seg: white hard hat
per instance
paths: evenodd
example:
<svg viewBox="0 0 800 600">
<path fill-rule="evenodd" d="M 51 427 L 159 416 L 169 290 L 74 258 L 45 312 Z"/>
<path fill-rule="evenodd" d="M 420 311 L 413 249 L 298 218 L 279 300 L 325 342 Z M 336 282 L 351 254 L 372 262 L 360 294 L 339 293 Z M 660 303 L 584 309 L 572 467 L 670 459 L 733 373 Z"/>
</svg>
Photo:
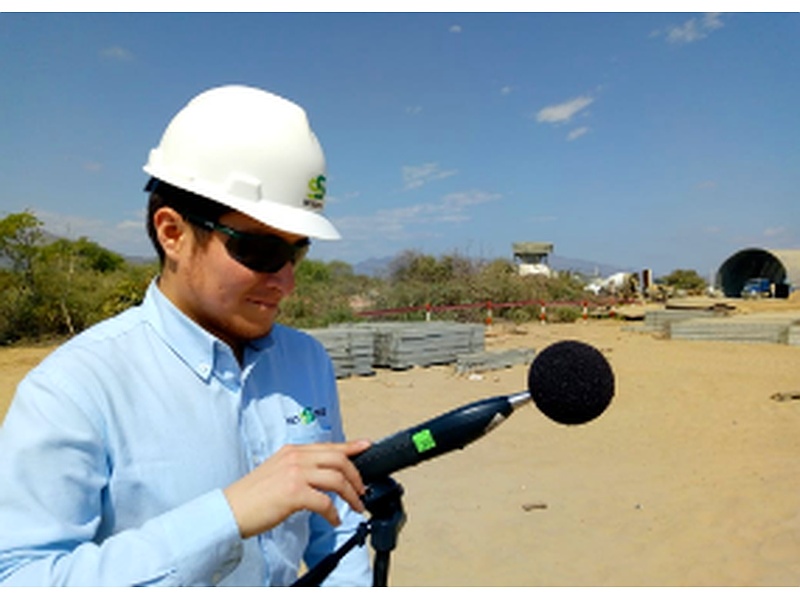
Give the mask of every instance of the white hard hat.
<svg viewBox="0 0 800 600">
<path fill-rule="evenodd" d="M 238 85 L 229 85 L 211 89 L 196 96 L 170 121 L 157 147 L 151 150 L 144 171 L 154 178 L 228 206 L 272 227 L 300 235 L 324 239 L 339 239 L 339 231 L 322 215 L 325 191 L 325 158 L 319 142 L 310 127 L 305 111 L 293 102 L 259 89 Z"/>
</svg>

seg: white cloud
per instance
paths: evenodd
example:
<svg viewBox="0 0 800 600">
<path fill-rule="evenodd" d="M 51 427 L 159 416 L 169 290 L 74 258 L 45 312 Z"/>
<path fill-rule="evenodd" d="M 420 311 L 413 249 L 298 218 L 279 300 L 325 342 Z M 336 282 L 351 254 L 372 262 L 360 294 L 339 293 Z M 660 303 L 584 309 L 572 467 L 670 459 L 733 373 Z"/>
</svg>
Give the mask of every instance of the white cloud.
<svg viewBox="0 0 800 600">
<path fill-rule="evenodd" d="M 502 195 L 475 190 L 455 193 L 443 196 L 440 201 L 431 203 L 422 203 L 378 211 L 371 215 L 347 217 L 335 220 L 336 225 L 343 233 L 345 238 L 362 240 L 380 238 L 388 240 L 405 240 L 424 235 L 419 226 L 435 224 L 459 223 L 471 220 L 468 210 L 470 207 L 500 200 Z"/>
<path fill-rule="evenodd" d="M 462 28 L 459 24 L 454 24 L 449 28 L 449 32 L 454 33 L 460 33 L 462 32 Z"/>
<path fill-rule="evenodd" d="M 724 25 L 719 17 L 723 14 L 721 13 L 706 13 L 703 17 L 703 24 L 704 28 L 710 31 L 715 29 L 722 28 Z"/>
<path fill-rule="evenodd" d="M 666 39 L 669 43 L 676 44 L 689 44 L 705 38 L 712 32 L 723 27 L 724 25 L 720 17 L 722 13 L 707 13 L 699 18 L 692 18 L 679 25 L 670 26 L 661 31 L 656 31 L 652 35 L 658 35 L 665 34 Z"/>
<path fill-rule="evenodd" d="M 103 49 L 100 53 L 102 57 L 106 59 L 125 62 L 134 60 L 134 55 L 128 50 L 119 46 L 112 46 Z"/>
<path fill-rule="evenodd" d="M 712 190 L 718 188 L 718 182 L 711 180 L 708 180 L 700 182 L 696 185 L 696 189 L 701 190 Z"/>
<path fill-rule="evenodd" d="M 402 171 L 405 190 L 416 189 L 432 181 L 443 179 L 457 174 L 458 170 L 442 170 L 437 163 L 428 163 L 418 166 L 406 166 L 402 167 Z"/>
<path fill-rule="evenodd" d="M 415 116 L 421 113 L 422 111 L 422 107 L 418 105 L 414 106 L 410 106 L 405 109 L 406 114 L 410 115 Z"/>
<path fill-rule="evenodd" d="M 119 231 L 129 230 L 133 230 L 137 232 L 141 232 L 145 226 L 145 222 L 144 218 L 140 220 L 127 220 L 119 222 L 114 228 Z"/>
<path fill-rule="evenodd" d="M 764 237 L 769 238 L 781 237 L 787 232 L 786 228 L 783 226 L 774 227 L 765 229 L 763 233 Z"/>
<path fill-rule="evenodd" d="M 124 254 L 135 255 L 146 254 L 150 249 L 145 226 L 145 218 L 143 210 L 140 218 L 124 220 L 114 223 L 84 216 L 68 215 L 36 210 L 36 214 L 42 220 L 44 229 L 54 235 L 73 240 L 84 237 L 110 250 Z"/>
<path fill-rule="evenodd" d="M 548 106 L 540 110 L 536 115 L 537 122 L 557 123 L 570 121 L 572 117 L 593 103 L 594 99 L 588 96 L 580 96 L 559 104 Z"/>
<path fill-rule="evenodd" d="M 589 132 L 589 127 L 580 127 L 569 132 L 567 136 L 567 141 L 572 141 L 584 135 Z"/>
<path fill-rule="evenodd" d="M 499 199 L 501 195 L 486 192 L 474 191 L 466 192 L 458 192 L 445 195 L 442 199 L 441 206 L 446 210 L 462 211 L 464 208 L 495 201 Z"/>
<path fill-rule="evenodd" d="M 326 195 L 326 204 L 331 205 L 337 205 L 342 203 L 346 203 L 353 200 L 358 198 L 361 194 L 357 190 L 352 192 L 347 192 L 342 195 Z"/>
<path fill-rule="evenodd" d="M 503 95 L 507 95 L 511 94 L 514 90 L 513 86 L 508 85 L 504 86 L 500 89 L 500 94 Z"/>
<path fill-rule="evenodd" d="M 97 172 L 102 171 L 103 167 L 102 163 L 96 161 L 88 160 L 82 164 L 84 170 L 90 172 Z"/>
</svg>

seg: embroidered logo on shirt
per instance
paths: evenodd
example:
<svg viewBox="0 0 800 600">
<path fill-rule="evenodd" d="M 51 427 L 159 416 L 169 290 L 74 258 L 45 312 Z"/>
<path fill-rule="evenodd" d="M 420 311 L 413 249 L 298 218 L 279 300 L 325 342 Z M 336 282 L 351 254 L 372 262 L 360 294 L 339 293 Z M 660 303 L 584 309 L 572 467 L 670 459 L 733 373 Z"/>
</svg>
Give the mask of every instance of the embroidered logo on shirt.
<svg viewBox="0 0 800 600">
<path fill-rule="evenodd" d="M 317 408 L 305 407 L 299 413 L 299 414 L 286 417 L 286 423 L 289 425 L 311 425 L 316 421 L 318 417 L 326 417 L 326 407 Z"/>
</svg>

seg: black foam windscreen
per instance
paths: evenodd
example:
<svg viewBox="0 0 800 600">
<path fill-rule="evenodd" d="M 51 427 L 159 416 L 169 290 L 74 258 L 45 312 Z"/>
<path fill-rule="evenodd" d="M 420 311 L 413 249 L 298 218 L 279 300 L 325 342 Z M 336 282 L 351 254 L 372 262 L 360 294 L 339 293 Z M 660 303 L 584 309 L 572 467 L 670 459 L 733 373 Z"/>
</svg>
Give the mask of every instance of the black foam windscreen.
<svg viewBox="0 0 800 600">
<path fill-rule="evenodd" d="M 573 425 L 584 423 L 594 419 L 604 412 L 609 405 L 615 392 L 615 379 L 610 364 L 599 350 L 582 342 L 567 340 L 550 345 L 537 355 L 529 368 L 528 379 L 528 388 L 534 403 L 547 416 L 558 423 Z"/>
</svg>

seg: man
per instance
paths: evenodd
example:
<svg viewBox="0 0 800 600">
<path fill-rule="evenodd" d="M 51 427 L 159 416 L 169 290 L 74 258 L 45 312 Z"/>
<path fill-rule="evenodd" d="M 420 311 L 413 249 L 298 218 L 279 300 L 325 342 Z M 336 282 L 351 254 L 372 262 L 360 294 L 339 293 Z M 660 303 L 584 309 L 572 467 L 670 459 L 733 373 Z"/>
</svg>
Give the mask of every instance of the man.
<svg viewBox="0 0 800 600">
<path fill-rule="evenodd" d="M 0 434 L 0 581 L 8 585 L 289 585 L 296 580 L 302 559 L 311 566 L 348 539 L 361 521 L 363 482 L 349 458 L 367 448 L 367 441 L 344 442 L 333 368 L 322 346 L 309 336 L 275 323 L 281 301 L 294 289 L 294 267 L 308 249 L 310 237 L 334 239 L 339 235 L 323 214 L 325 156 L 300 106 L 266 92 L 243 86 L 224 86 L 199 94 L 172 119 L 145 167 L 149 180 L 148 230 L 162 264 L 141 305 L 90 329 L 61 346 L 21 382 Z M 334 585 L 370 585 L 369 553 L 363 545 L 350 552 L 325 582 Z"/>
</svg>

